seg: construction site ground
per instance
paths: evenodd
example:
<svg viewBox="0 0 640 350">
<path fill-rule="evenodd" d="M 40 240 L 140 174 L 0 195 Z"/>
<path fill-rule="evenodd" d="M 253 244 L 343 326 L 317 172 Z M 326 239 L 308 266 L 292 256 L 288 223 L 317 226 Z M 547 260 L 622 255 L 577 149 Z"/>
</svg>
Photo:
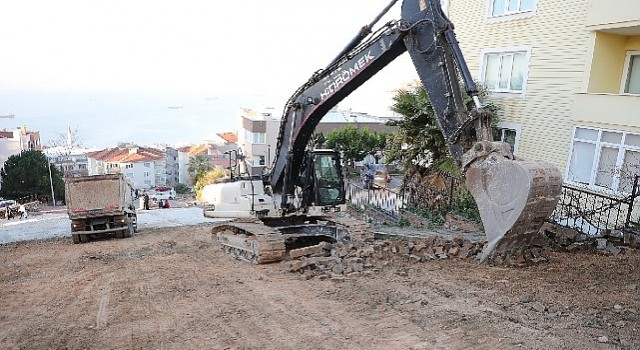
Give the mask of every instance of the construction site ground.
<svg viewBox="0 0 640 350">
<path fill-rule="evenodd" d="M 635 250 L 625 250 L 624 254 L 605 256 L 592 252 L 551 252 L 550 262 L 527 268 L 509 268 L 480 265 L 472 259 L 440 259 L 416 261 L 401 254 L 381 252 L 370 259 L 366 273 L 355 273 L 342 277 L 315 276 L 291 271 L 289 262 L 255 266 L 235 259 L 225 254 L 212 235 L 210 224 L 146 229 L 131 239 L 105 239 L 75 246 L 68 237 L 0 245 L 0 348 L 5 349 L 519 349 L 640 349 L 640 254 Z"/>
</svg>

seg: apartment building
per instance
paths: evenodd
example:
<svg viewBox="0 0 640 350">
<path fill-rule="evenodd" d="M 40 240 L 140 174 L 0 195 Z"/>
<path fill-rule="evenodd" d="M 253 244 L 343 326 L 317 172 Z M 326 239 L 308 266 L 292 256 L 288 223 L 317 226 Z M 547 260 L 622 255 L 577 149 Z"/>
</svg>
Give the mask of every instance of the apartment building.
<svg viewBox="0 0 640 350">
<path fill-rule="evenodd" d="M 238 146 L 242 151 L 247 160 L 252 166 L 251 170 L 253 174 L 260 174 L 272 162 L 276 152 L 278 134 L 281 120 L 277 111 L 273 108 L 264 108 L 259 110 L 247 109 L 242 109 L 240 113 L 240 123 L 237 135 Z"/>
<path fill-rule="evenodd" d="M 500 106 L 500 130 L 496 137 L 512 144 L 515 154 L 524 159 L 546 160 L 557 164 L 563 171 L 566 182 L 581 185 L 597 191 L 623 193 L 630 191 L 634 175 L 640 173 L 640 1 L 634 0 L 444 0 L 471 73 L 490 90 L 490 101 Z"/>
<path fill-rule="evenodd" d="M 109 148 L 94 152 L 87 153 L 87 157 L 89 170 L 89 175 L 105 174 L 112 173 L 123 173 L 132 183 L 135 188 L 140 189 L 146 189 L 157 186 L 167 186 L 167 166 L 166 153 L 158 149 L 129 145 L 124 147 Z"/>
<path fill-rule="evenodd" d="M 0 168 L 4 166 L 4 164 L 10 156 L 19 154 L 23 151 L 28 150 L 41 150 L 40 135 L 38 131 L 28 131 L 25 125 L 15 129 L 9 130 L 6 129 L 0 130 Z"/>
</svg>

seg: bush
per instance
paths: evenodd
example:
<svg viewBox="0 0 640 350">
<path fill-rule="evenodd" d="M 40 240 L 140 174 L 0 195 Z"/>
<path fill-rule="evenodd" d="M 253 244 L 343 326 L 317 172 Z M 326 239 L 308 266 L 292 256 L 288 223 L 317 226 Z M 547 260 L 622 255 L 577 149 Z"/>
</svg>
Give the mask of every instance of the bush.
<svg viewBox="0 0 640 350">
<path fill-rule="evenodd" d="M 455 192 L 453 198 L 451 210 L 452 214 L 458 215 L 476 223 L 482 226 L 482 222 L 478 208 L 474 198 L 465 186 L 460 186 Z"/>
<path fill-rule="evenodd" d="M 178 183 L 174 188 L 175 192 L 178 194 L 187 194 L 191 192 L 191 189 L 187 185 L 182 183 Z"/>
</svg>

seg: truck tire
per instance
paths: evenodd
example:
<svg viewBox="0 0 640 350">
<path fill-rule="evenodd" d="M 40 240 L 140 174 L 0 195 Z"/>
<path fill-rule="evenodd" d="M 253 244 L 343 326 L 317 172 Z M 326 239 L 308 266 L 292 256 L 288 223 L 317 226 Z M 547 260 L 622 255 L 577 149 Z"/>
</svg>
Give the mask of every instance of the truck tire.
<svg viewBox="0 0 640 350">
<path fill-rule="evenodd" d="M 134 233 L 138 233 L 139 232 L 138 229 L 137 214 L 133 214 L 131 217 L 133 220 L 133 225 Z"/>
<path fill-rule="evenodd" d="M 72 234 L 72 238 L 73 244 L 79 244 L 80 242 L 80 235 L 76 234 Z"/>
<path fill-rule="evenodd" d="M 132 237 L 134 230 L 133 221 L 131 217 L 129 217 L 127 223 L 127 225 L 126 230 L 122 231 L 123 233 L 123 237 L 126 238 Z"/>
<path fill-rule="evenodd" d="M 79 239 L 81 243 L 85 243 L 89 242 L 89 239 L 88 235 L 84 234 L 81 234 L 76 236 L 79 236 Z"/>
</svg>

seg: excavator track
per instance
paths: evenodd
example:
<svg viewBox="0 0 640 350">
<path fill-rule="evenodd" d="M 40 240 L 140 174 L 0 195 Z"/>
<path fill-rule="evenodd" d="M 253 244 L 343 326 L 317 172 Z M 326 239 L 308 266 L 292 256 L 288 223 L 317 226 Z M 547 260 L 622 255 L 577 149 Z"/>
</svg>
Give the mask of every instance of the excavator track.
<svg viewBox="0 0 640 350">
<path fill-rule="evenodd" d="M 217 238 L 224 250 L 236 258 L 245 261 L 257 264 L 262 264 L 276 262 L 283 260 L 286 252 L 284 235 L 265 225 L 259 221 L 253 222 L 232 222 L 215 225 L 211 233 L 216 234 Z"/>
<path fill-rule="evenodd" d="M 314 218 L 298 217 L 282 218 L 282 220 L 262 221 L 258 220 L 252 221 L 238 220 L 215 225 L 212 230 L 225 251 L 237 259 L 257 264 L 273 263 L 291 258 L 288 251 L 315 245 L 321 241 L 342 242 L 348 242 L 354 237 L 359 240 L 372 236 L 367 224 L 357 220 L 339 216 L 327 216 Z"/>
</svg>

